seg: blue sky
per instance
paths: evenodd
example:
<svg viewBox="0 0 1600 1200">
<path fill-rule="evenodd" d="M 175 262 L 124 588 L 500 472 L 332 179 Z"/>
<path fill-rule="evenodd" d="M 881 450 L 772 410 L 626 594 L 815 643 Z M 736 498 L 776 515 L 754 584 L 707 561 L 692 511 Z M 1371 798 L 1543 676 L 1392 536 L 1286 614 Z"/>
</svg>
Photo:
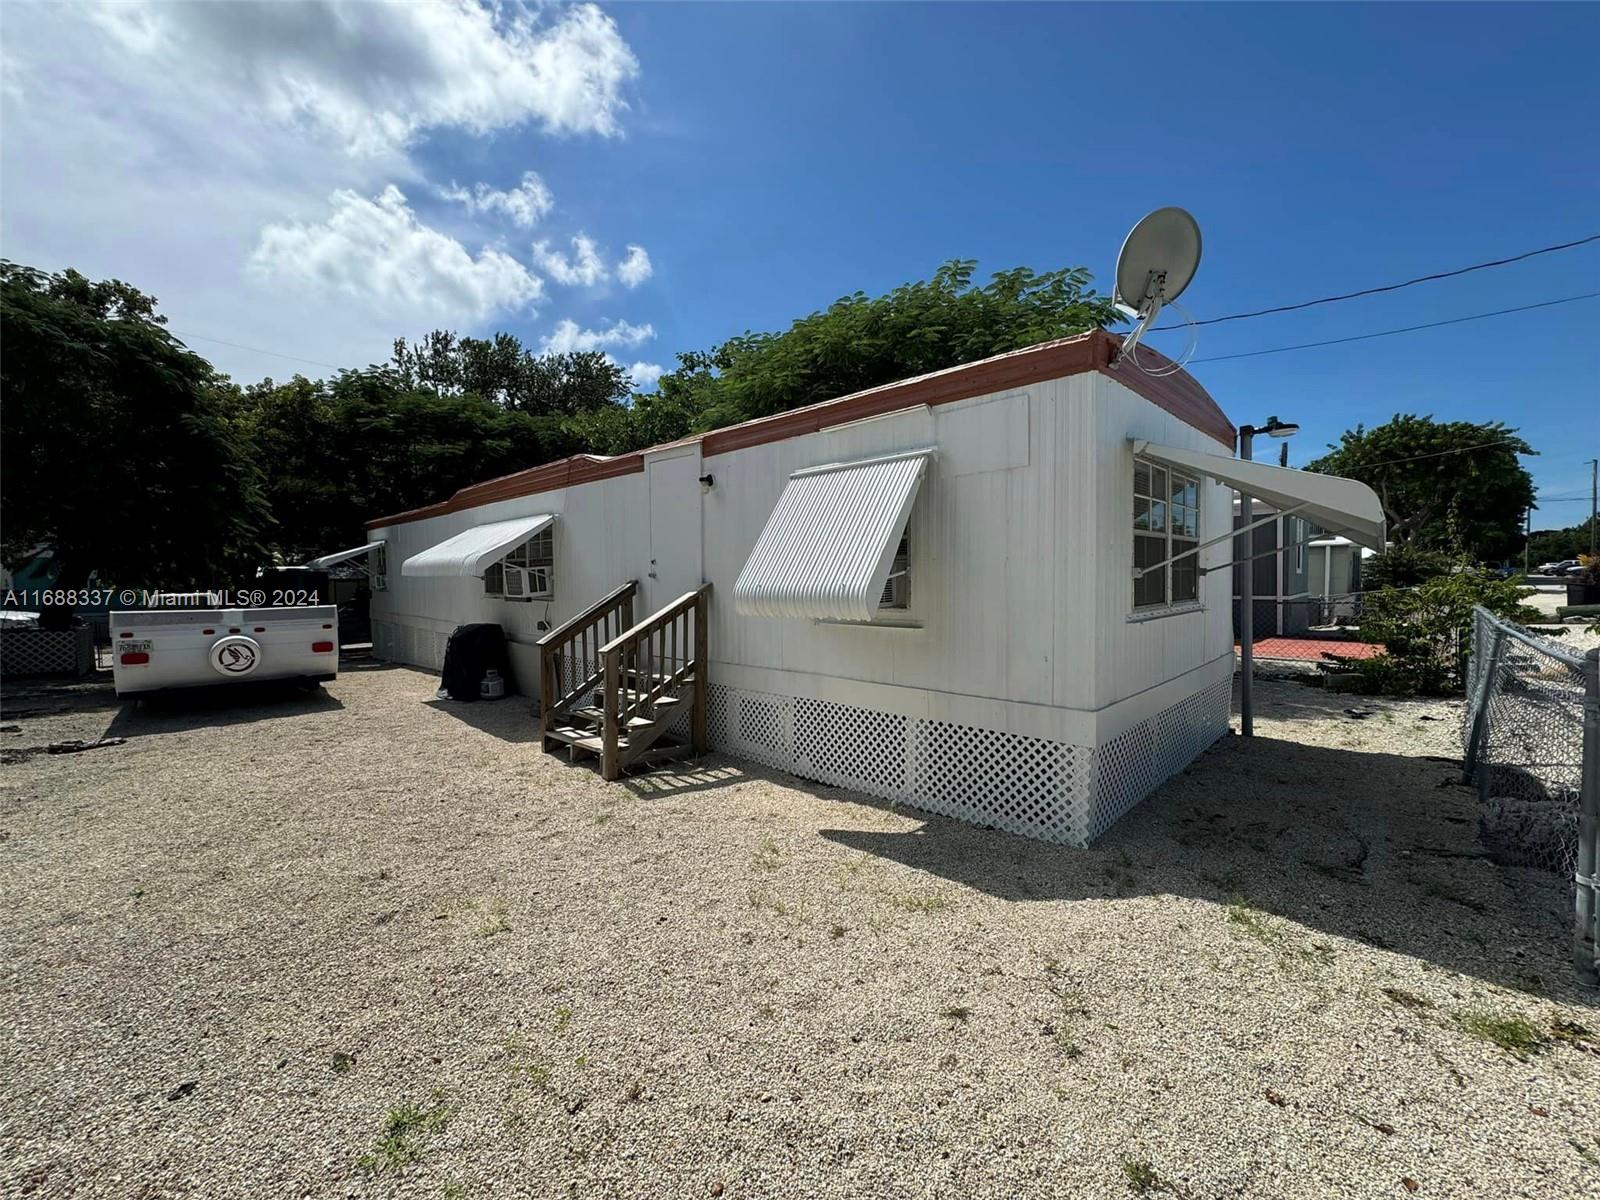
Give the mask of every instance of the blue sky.
<svg viewBox="0 0 1600 1200">
<path fill-rule="evenodd" d="M 1592 68 L 1600 15 L 1594 5 L 1242 6 L 650 5 L 484 15 L 472 8 L 255 9 L 235 4 L 198 18 L 173 7 L 88 16 L 65 52 L 59 13 L 12 8 L 4 34 L 6 144 L 0 243 L 13 259 L 123 276 L 152 290 L 193 345 L 244 380 L 385 357 L 389 338 L 447 324 L 466 330 L 512 329 L 532 344 L 600 345 L 647 380 L 680 349 L 705 348 L 740 330 L 777 328 L 849 291 L 879 292 L 963 256 L 988 269 L 1085 265 L 1107 283 L 1122 235 L 1143 212 L 1166 203 L 1189 207 L 1205 229 L 1205 260 L 1184 304 L 1202 318 L 1379 284 L 1600 232 L 1599 83 Z M 1291 462 L 1304 463 L 1345 428 L 1405 411 L 1515 424 L 1543 454 L 1529 463 L 1545 496 L 1587 494 L 1588 460 L 1600 451 L 1600 300 L 1411 335 L 1192 368 L 1234 420 L 1298 419 Z M 1386 329 L 1600 290 L 1600 244 L 1389 296 L 1204 330 L 1195 359 Z M 173 67 L 213 56 L 236 68 L 185 93 Z M 1549 502 L 1535 526 L 1579 521 L 1584 504 Z"/>
</svg>

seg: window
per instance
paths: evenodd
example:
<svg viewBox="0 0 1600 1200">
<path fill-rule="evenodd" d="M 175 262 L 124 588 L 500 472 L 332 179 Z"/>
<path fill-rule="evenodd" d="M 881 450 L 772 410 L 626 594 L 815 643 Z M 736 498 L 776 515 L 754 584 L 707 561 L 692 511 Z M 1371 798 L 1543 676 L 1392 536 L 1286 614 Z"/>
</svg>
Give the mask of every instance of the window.
<svg viewBox="0 0 1600 1200">
<path fill-rule="evenodd" d="M 387 589 L 386 545 L 380 544 L 368 554 L 369 585 L 372 591 L 381 591 Z"/>
<path fill-rule="evenodd" d="M 1161 565 L 1134 580 L 1134 609 L 1143 610 L 1196 601 L 1198 597 L 1199 569 L 1198 553 L 1189 553 L 1173 562 L 1174 556 L 1197 550 L 1199 539 L 1199 480 L 1138 457 L 1134 462 L 1134 568 L 1139 569 Z"/>
<path fill-rule="evenodd" d="M 879 602 L 879 611 L 890 609 L 904 611 L 909 607 L 910 567 L 909 562 L 909 536 L 903 536 L 899 542 L 889 576 Z"/>
<path fill-rule="evenodd" d="M 553 598 L 553 527 L 547 527 L 532 538 L 511 550 L 498 561 L 486 567 L 483 578 L 485 594 L 507 600 L 524 601 Z"/>
</svg>

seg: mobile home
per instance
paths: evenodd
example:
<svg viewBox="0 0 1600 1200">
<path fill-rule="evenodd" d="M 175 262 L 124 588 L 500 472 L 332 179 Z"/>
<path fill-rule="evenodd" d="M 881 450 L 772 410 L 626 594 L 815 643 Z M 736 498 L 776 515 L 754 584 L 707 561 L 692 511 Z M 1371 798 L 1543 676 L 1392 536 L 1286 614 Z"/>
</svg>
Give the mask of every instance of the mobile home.
<svg viewBox="0 0 1600 1200">
<path fill-rule="evenodd" d="M 1227 730 L 1233 662 L 1230 604 L 1232 487 L 1239 486 L 1359 540 L 1383 537 L 1376 499 L 1361 485 L 1233 459 L 1234 426 L 1202 387 L 1182 370 L 1159 378 L 1117 362 L 1118 338 L 1093 331 L 621 456 L 579 456 L 471 486 L 435 504 L 369 522 L 374 652 L 381 658 L 439 669 L 451 630 L 468 621 L 502 625 L 521 692 L 570 701 L 572 679 L 540 678 L 551 658 L 539 645 L 626 587 L 629 620 L 693 599 L 703 623 L 691 673 L 705 696 L 698 720 L 709 747 L 810 778 L 1036 838 L 1085 845 Z M 662 634 L 662 662 L 685 663 L 689 653 Z"/>
</svg>

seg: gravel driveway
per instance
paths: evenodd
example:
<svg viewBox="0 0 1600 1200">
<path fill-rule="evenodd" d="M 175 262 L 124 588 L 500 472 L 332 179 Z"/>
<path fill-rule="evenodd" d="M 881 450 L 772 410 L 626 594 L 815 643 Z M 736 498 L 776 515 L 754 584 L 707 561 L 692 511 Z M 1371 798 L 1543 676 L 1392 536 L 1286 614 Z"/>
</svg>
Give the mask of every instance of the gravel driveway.
<svg viewBox="0 0 1600 1200">
<path fill-rule="evenodd" d="M 538 751 L 523 700 L 466 706 L 434 701 L 435 676 L 377 665 L 350 670 L 318 697 L 257 697 L 249 704 L 122 709 L 102 684 L 8 692 L 1 744 L 0 1194 L 48 1196 L 1013 1197 L 1570 1197 L 1600 1193 L 1600 1008 L 1571 982 L 1568 888 L 1553 877 L 1495 866 L 1477 845 L 1472 793 L 1457 784 L 1457 707 L 1353 700 L 1286 682 L 1260 684 L 1258 738 L 1225 740 L 1087 851 L 1056 848 L 891 807 L 726 758 L 616 786 Z M 108 732 L 129 741 L 77 755 L 25 754 L 27 747 Z"/>
</svg>

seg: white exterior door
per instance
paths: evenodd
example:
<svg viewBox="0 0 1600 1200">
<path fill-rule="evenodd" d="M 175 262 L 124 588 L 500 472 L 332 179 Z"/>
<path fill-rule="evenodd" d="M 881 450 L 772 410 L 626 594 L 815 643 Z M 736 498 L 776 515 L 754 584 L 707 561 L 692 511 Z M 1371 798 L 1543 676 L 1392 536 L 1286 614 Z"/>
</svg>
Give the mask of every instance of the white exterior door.
<svg viewBox="0 0 1600 1200">
<path fill-rule="evenodd" d="M 700 475 L 702 471 L 697 447 L 687 452 L 670 457 L 654 459 L 648 463 L 649 493 L 650 562 L 645 583 L 646 610 L 636 613 L 637 620 L 702 585 L 702 535 Z"/>
</svg>

